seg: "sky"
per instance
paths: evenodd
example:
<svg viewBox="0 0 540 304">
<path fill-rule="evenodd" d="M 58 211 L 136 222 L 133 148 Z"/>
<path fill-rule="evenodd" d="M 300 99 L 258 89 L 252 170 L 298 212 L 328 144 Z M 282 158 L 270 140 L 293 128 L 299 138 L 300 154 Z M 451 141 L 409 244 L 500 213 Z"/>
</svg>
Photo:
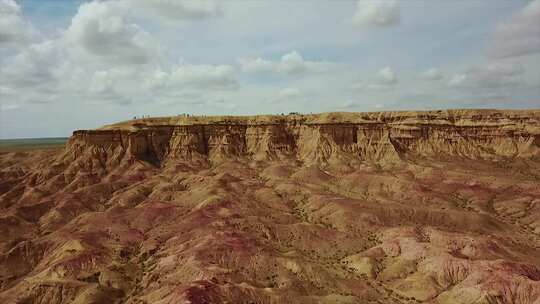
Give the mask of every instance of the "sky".
<svg viewBox="0 0 540 304">
<path fill-rule="evenodd" d="M 242 115 L 299 112 L 421 110 L 456 108 L 494 108 L 515 109 L 540 108 L 540 0 L 458 0 L 262 1 L 102 0 L 98 1 L 56 0 L 0 0 L 0 138 L 23 138 L 69 136 L 73 130 L 95 128 L 105 124 L 142 116 L 169 116 L 183 113 L 213 115 Z"/>
</svg>

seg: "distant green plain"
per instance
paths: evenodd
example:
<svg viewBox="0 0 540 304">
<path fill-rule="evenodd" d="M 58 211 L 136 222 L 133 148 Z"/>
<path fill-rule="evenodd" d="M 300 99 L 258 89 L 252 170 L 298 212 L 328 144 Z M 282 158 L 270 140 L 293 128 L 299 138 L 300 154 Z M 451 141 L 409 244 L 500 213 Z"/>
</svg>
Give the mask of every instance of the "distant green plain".
<svg viewBox="0 0 540 304">
<path fill-rule="evenodd" d="M 57 137 L 53 138 L 39 138 L 17 139 L 0 139 L 0 152 L 24 151 L 40 149 L 56 149 L 64 147 L 68 139 L 67 137 Z"/>
</svg>

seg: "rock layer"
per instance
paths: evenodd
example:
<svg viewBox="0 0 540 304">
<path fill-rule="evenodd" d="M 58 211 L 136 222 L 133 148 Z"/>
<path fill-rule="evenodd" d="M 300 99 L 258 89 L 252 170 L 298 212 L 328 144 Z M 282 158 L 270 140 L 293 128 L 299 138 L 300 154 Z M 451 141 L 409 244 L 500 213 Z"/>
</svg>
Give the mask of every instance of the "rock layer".
<svg viewBox="0 0 540 304">
<path fill-rule="evenodd" d="M 260 161 L 289 158 L 308 164 L 329 164 L 337 165 L 356 164 L 363 161 L 384 163 L 394 163 L 404 158 L 425 157 L 461 157 L 475 159 L 531 158 L 540 156 L 540 113 L 536 111 L 468 111 L 442 112 L 435 112 L 357 113 L 315 115 L 273 116 L 263 120 L 257 117 L 230 118 L 202 123 L 195 118 L 175 122 L 180 125 L 170 124 L 171 119 L 149 119 L 108 126 L 103 130 L 75 131 L 68 145 L 68 151 L 74 159 L 85 149 L 108 156 L 113 150 L 116 157 L 126 157 L 151 161 L 160 164 L 170 159 L 206 159 L 214 162 L 237 158 L 247 158 Z"/>
</svg>

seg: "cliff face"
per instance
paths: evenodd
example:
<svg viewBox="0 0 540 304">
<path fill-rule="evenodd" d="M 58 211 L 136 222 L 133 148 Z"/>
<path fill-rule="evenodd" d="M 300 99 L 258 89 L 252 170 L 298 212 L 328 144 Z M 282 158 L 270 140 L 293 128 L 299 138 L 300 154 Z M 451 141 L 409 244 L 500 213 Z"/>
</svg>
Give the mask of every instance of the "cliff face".
<svg viewBox="0 0 540 304">
<path fill-rule="evenodd" d="M 345 165 L 369 162 L 392 164 L 404 159 L 416 157 L 435 158 L 460 157 L 474 159 L 500 159 L 506 157 L 531 158 L 540 156 L 540 111 L 478 111 L 444 112 L 427 112 L 367 113 L 355 113 L 335 114 L 329 118 L 322 115 L 269 116 L 264 121 L 259 117 L 227 118 L 215 122 L 211 118 L 201 122 L 194 118 L 175 121 L 171 119 L 149 120 L 139 120 L 97 130 L 74 131 L 63 157 L 74 161 L 86 155 L 87 162 L 94 163 L 97 159 L 102 167 L 137 160 L 145 160 L 157 165 L 177 159 L 199 161 L 220 162 L 229 159 L 245 158 L 259 161 L 282 159 L 297 160 L 307 165 L 316 164 Z M 179 124 L 164 124 L 173 122 Z"/>
</svg>

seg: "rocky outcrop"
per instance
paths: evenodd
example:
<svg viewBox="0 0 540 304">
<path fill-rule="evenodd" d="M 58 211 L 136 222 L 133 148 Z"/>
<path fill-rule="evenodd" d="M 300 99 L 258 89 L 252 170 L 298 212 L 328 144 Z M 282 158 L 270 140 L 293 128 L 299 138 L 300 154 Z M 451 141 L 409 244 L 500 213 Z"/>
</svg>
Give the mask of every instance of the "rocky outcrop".
<svg viewBox="0 0 540 304">
<path fill-rule="evenodd" d="M 314 115 L 269 116 L 208 118 L 194 117 L 181 120 L 172 118 L 137 120 L 109 126 L 96 130 L 80 130 L 73 133 L 63 157 L 73 161 L 83 157 L 91 168 L 102 167 L 137 160 L 143 160 L 158 165 L 171 160 L 209 161 L 214 163 L 229 159 L 245 158 L 260 161 L 266 160 L 287 159 L 297 160 L 307 165 L 314 164 L 349 165 L 364 162 L 391 164 L 410 157 L 442 158 L 449 157 L 459 157 L 473 159 L 499 159 L 507 157 L 531 158 L 540 156 L 540 111 L 526 111 L 458 110 L 452 111 L 361 113 L 329 113 Z"/>
</svg>

